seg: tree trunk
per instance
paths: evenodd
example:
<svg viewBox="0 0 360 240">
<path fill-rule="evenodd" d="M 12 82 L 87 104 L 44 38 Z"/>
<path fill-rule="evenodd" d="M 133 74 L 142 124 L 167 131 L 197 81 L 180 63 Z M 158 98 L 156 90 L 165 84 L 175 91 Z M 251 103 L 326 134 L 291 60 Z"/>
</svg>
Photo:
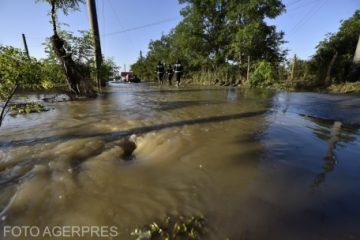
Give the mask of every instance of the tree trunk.
<svg viewBox="0 0 360 240">
<path fill-rule="evenodd" d="M 15 86 L 11 93 L 7 99 L 3 107 L 2 108 L 0 115 L 0 127 L 1 127 L 3 120 L 5 117 L 7 112 L 6 110 L 8 105 L 10 101 L 14 95 L 18 87 L 18 85 L 15 85 Z"/>
<path fill-rule="evenodd" d="M 91 97 L 96 96 L 95 92 L 91 86 L 84 86 L 84 91 L 80 91 L 80 84 L 81 80 L 85 85 L 85 81 L 83 81 L 83 77 L 77 69 L 76 64 L 73 60 L 71 53 L 67 52 L 64 46 L 65 45 L 65 41 L 59 37 L 57 32 L 56 21 L 56 8 L 54 0 L 51 0 L 51 15 L 53 30 L 53 35 L 51 39 L 52 46 L 55 54 L 61 63 L 63 67 L 66 77 L 67 82 L 70 92 L 76 95 L 85 95 Z"/>
<path fill-rule="evenodd" d="M 295 53 L 293 63 L 291 71 L 290 82 L 290 86 L 293 87 L 294 78 L 295 78 L 296 65 L 297 59 L 296 55 Z"/>
<path fill-rule="evenodd" d="M 55 2 L 53 1 L 51 1 L 51 15 L 53 30 L 54 35 L 57 35 L 56 17 L 56 9 Z"/>
<path fill-rule="evenodd" d="M 63 40 L 56 34 L 54 34 L 51 38 L 52 45 L 54 50 L 57 57 L 60 61 L 63 67 L 66 77 L 68 85 L 69 88 L 71 92 L 75 93 L 77 95 L 81 94 L 79 87 L 81 76 L 78 72 L 76 68 L 75 62 L 72 59 L 71 54 L 67 53 L 64 47 L 64 40 Z"/>
<path fill-rule="evenodd" d="M 249 82 L 250 76 L 250 54 L 248 57 L 247 68 L 247 70 L 246 81 Z"/>
<path fill-rule="evenodd" d="M 336 51 L 334 55 L 331 60 L 331 61 L 327 70 L 327 72 L 325 80 L 325 85 L 328 86 L 332 84 L 331 77 L 331 72 L 336 60 L 338 56 L 338 52 Z"/>
</svg>

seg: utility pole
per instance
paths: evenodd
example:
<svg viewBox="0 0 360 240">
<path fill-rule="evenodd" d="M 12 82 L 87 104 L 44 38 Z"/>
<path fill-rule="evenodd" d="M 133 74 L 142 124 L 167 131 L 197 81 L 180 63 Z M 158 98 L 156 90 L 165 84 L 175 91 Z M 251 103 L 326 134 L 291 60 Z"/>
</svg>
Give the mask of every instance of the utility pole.
<svg viewBox="0 0 360 240">
<path fill-rule="evenodd" d="M 96 72 L 96 78 L 98 86 L 99 91 L 101 92 L 101 87 L 103 87 L 106 85 L 104 79 L 102 79 L 101 74 L 102 55 L 101 48 L 99 31 L 97 18 L 96 5 L 95 0 L 87 0 L 87 4 L 89 17 L 91 32 L 92 30 L 93 39 L 95 47 L 94 56 L 95 54 Z"/>
<path fill-rule="evenodd" d="M 248 56 L 247 69 L 247 77 L 246 81 L 248 82 L 250 78 L 250 55 Z"/>
<path fill-rule="evenodd" d="M 359 37 L 356 49 L 354 56 L 353 63 L 356 64 L 360 64 L 360 35 Z"/>
<path fill-rule="evenodd" d="M 358 41 L 354 56 L 353 61 L 349 75 L 347 77 L 348 80 L 352 82 L 360 80 L 360 35 Z"/>
<path fill-rule="evenodd" d="M 30 58 L 29 52 L 26 40 L 25 34 L 22 34 L 23 41 L 24 47 L 26 53 L 28 58 Z"/>
<path fill-rule="evenodd" d="M 332 58 L 327 70 L 327 73 L 324 81 L 327 86 L 330 86 L 332 83 L 331 77 L 332 69 L 338 56 L 338 52 L 336 51 Z"/>
<path fill-rule="evenodd" d="M 294 58 L 291 71 L 290 82 L 291 88 L 293 85 L 293 83 L 295 75 L 295 74 L 296 69 L 297 57 L 295 53 Z"/>
</svg>

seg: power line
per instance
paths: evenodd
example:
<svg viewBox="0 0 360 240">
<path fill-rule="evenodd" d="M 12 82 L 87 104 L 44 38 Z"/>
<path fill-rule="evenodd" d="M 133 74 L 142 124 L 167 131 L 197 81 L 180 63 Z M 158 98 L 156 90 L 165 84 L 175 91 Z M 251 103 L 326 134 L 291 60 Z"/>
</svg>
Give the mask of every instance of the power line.
<svg viewBox="0 0 360 240">
<path fill-rule="evenodd" d="M 123 27 L 122 23 L 121 25 L 122 20 L 119 15 L 117 11 L 114 10 L 116 9 L 113 5 L 111 1 L 112 0 L 109 0 L 107 1 L 114 15 L 118 21 L 118 26 L 119 24 L 122 29 Z M 127 39 L 127 44 L 128 44 L 132 47 L 133 47 L 133 43 L 132 42 L 127 35 L 125 35 L 126 41 Z M 105 4 L 105 1 L 104 2 Z M 105 33 L 104 34 L 105 36 Z"/>
<path fill-rule="evenodd" d="M 297 5 L 295 4 L 305 1 L 303 0 L 297 0 L 295 1 L 290 3 L 285 6 L 289 7 L 293 5 Z"/>
<path fill-rule="evenodd" d="M 294 32 L 300 28 L 308 21 L 324 6 L 327 1 L 328 0 L 323 0 L 318 6 L 317 4 L 317 8 L 313 8 L 309 11 L 307 13 L 298 23 L 294 25 L 294 26 L 289 32 L 289 33 L 293 33 Z"/>
<path fill-rule="evenodd" d="M 111 1 L 112 0 L 108 0 L 108 2 L 110 6 L 110 8 L 114 14 L 118 21 L 121 28 L 123 28 L 122 24 L 121 23 L 121 19 L 117 12 L 116 12 L 114 7 Z"/>
<path fill-rule="evenodd" d="M 157 25 L 159 25 L 165 23 L 174 21 L 179 19 L 179 17 L 176 17 L 172 18 L 166 19 L 159 21 L 144 25 L 135 27 L 122 30 L 105 34 L 103 35 L 108 36 L 109 36 L 123 33 L 133 31 L 150 27 Z"/>
<path fill-rule="evenodd" d="M 298 9 L 306 7 L 314 4 L 319 2 L 319 0 L 314 0 L 312 1 L 311 1 L 299 6 L 295 6 L 295 8 L 289 7 L 288 10 L 295 11 L 293 10 L 298 10 Z"/>
</svg>

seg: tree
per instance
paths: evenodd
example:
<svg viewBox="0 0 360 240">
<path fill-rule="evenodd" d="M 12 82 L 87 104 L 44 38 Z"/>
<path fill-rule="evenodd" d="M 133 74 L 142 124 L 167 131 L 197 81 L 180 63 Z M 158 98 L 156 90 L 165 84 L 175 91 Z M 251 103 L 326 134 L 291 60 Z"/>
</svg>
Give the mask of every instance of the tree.
<svg viewBox="0 0 360 240">
<path fill-rule="evenodd" d="M 319 43 L 315 54 L 310 61 L 310 71 L 315 75 L 319 84 L 324 86 L 333 82 L 343 82 L 347 79 L 351 69 L 353 57 L 360 33 L 360 10 L 358 10 L 348 19 L 341 22 L 340 30 L 336 33 L 329 33 L 324 40 Z M 329 80 L 330 77 L 330 81 L 326 82 L 325 80 Z"/>
<path fill-rule="evenodd" d="M 182 4 L 187 4 L 182 10 L 181 15 L 185 18 L 176 29 L 176 37 L 181 36 L 181 38 L 175 42 L 178 45 L 193 56 L 195 61 L 193 63 L 200 66 L 197 67 L 208 67 L 215 69 L 217 66 L 225 64 L 229 45 L 230 43 L 230 36 L 228 23 L 229 1 L 225 0 L 207 0 L 203 1 L 197 0 L 178 0 Z"/>
<path fill-rule="evenodd" d="M 101 75 L 103 78 L 104 79 L 109 79 L 107 80 L 114 79 L 116 76 L 117 71 L 118 73 L 119 67 L 115 64 L 114 59 L 110 58 L 106 58 L 103 62 L 101 66 Z"/>
<path fill-rule="evenodd" d="M 94 55 L 94 46 L 92 38 L 90 32 L 83 30 L 79 30 L 77 35 L 70 31 L 61 30 L 57 30 L 58 35 L 65 41 L 64 47 L 67 52 L 71 53 L 74 61 L 79 64 L 88 64 L 93 61 Z M 45 51 L 48 55 L 47 57 L 56 61 L 57 57 L 52 49 L 52 43 L 50 38 L 47 38 L 43 44 L 45 47 Z"/>
<path fill-rule="evenodd" d="M 251 74 L 250 79 L 250 83 L 249 81 L 250 86 L 257 87 L 267 87 L 273 84 L 276 78 L 275 70 L 273 65 L 270 62 L 263 60 L 256 63 L 255 66 L 254 72 Z"/>
<path fill-rule="evenodd" d="M 81 72 L 81 76 L 86 79 L 92 79 L 92 72 L 96 71 L 92 67 L 94 57 L 93 59 L 94 54 L 93 49 L 94 48 L 92 39 L 89 31 L 84 31 L 82 30 L 78 31 L 79 35 L 76 35 L 72 32 L 62 30 L 58 30 L 58 35 L 65 41 L 64 47 L 68 53 L 71 53 L 73 60 L 77 70 Z M 58 58 L 53 50 L 51 38 L 47 38 L 44 44 L 45 46 L 45 51 L 48 55 L 47 60 L 53 63 L 59 63 Z M 66 80 L 66 76 L 64 74 L 65 78 Z"/>
<path fill-rule="evenodd" d="M 269 25 L 265 22 L 265 18 L 273 19 L 275 18 L 285 11 L 285 7 L 280 0 L 260 0 L 256 1 L 244 0 L 230 0 L 229 7 L 228 19 L 231 36 L 233 40 L 229 49 L 230 54 L 229 58 L 240 63 L 242 63 L 249 55 L 254 63 L 259 60 L 266 60 L 274 64 L 284 61 L 285 51 L 281 50 L 281 46 L 284 42 L 283 38 L 284 34 L 283 32 L 277 32 L 275 26 Z"/>
<path fill-rule="evenodd" d="M 6 47 L 0 46 L 0 100 L 5 102 L 1 108 L 0 117 L 0 127 L 7 113 L 9 108 L 8 108 L 11 101 L 16 92 L 20 88 L 31 88 L 38 87 L 41 83 L 41 64 L 37 60 L 33 58 L 29 58 L 25 53 L 18 49 L 11 47 Z"/>
<path fill-rule="evenodd" d="M 278 0 L 178 0 L 185 7 L 180 11 L 184 19 L 167 35 L 163 36 L 158 40 L 149 42 L 149 52 L 144 60 L 138 60 L 133 69 L 146 69 L 145 64 L 153 64 L 154 67 L 157 60 L 173 63 L 179 58 L 185 66 L 188 72 L 197 73 L 205 72 L 213 78 L 218 78 L 219 74 L 232 81 L 236 78 L 239 80 L 235 75 L 246 74 L 246 60 L 250 55 L 253 65 L 260 61 L 266 61 L 272 64 L 275 69 L 284 59 L 286 51 L 281 49 L 281 44 L 284 43 L 282 32 L 277 32 L 275 26 L 269 26 L 265 21 L 266 18 L 275 18 L 285 10 L 285 6 Z"/>
<path fill-rule="evenodd" d="M 137 61 L 137 62 L 131 65 L 131 70 L 141 79 L 151 79 L 149 78 L 152 74 L 151 75 L 151 70 L 149 67 L 149 73 L 147 70 L 147 66 L 145 62 L 147 58 L 144 57 L 142 53 L 142 51 L 140 51 L 138 60 Z"/>
<path fill-rule="evenodd" d="M 250 55 L 252 61 L 265 60 L 276 63 L 282 61 L 286 53 L 279 48 L 283 42 L 283 32 L 277 32 L 275 26 L 270 26 L 265 22 L 265 18 L 274 18 L 280 15 L 286 9 L 280 0 L 260 0 L 256 1 L 246 0 L 208 0 L 204 1 L 196 0 L 179 0 L 180 3 L 187 4 L 181 13 L 185 18 L 177 30 L 183 38 L 190 40 L 185 43 L 190 43 L 189 47 L 200 55 L 202 55 L 210 65 L 215 66 L 223 65 L 230 60 L 240 63 Z"/>
<path fill-rule="evenodd" d="M 50 39 L 52 47 L 56 57 L 63 67 L 70 92 L 71 92 L 77 95 L 83 95 L 94 96 L 95 93 L 91 86 L 87 83 L 77 67 L 72 57 L 73 53 L 66 48 L 67 44 L 60 36 L 58 32 L 57 10 L 62 10 L 66 16 L 71 10 L 78 10 L 80 3 L 84 3 L 84 0 L 36 0 L 39 1 L 44 1 L 51 5 L 51 9 L 50 13 L 51 17 L 51 21 L 53 29 L 53 35 Z M 84 85 L 81 90 L 80 84 L 82 81 Z"/>
</svg>

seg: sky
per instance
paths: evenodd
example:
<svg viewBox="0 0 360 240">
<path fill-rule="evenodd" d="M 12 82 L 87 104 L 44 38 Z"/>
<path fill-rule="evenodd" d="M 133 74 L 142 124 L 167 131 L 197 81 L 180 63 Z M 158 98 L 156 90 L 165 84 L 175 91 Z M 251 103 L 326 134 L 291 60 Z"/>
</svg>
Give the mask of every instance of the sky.
<svg viewBox="0 0 360 240">
<path fill-rule="evenodd" d="M 182 19 L 179 11 L 185 6 L 179 4 L 177 0 L 96 0 L 102 50 L 104 57 L 112 57 L 121 68 L 121 72 L 128 69 L 138 58 L 141 50 L 145 56 L 148 50 L 148 45 L 151 40 L 157 40 L 164 34 L 168 34 Z M 284 31 L 287 43 L 282 47 L 289 50 L 288 56 L 292 57 L 295 53 L 300 59 L 307 59 L 315 53 L 315 46 L 330 32 L 336 32 L 340 25 L 340 21 L 351 17 L 355 11 L 360 8 L 360 0 L 282 0 L 288 10 L 280 16 L 273 20 L 268 20 L 269 24 L 276 25 L 278 30 Z M 0 44 L 23 48 L 22 33 L 26 35 L 30 55 L 37 58 L 45 57 L 43 42 L 45 38 L 52 35 L 52 28 L 50 24 L 49 8 L 48 4 L 34 0 L 0 0 Z M 80 5 L 80 11 L 72 12 L 67 16 L 59 14 L 59 21 L 68 25 L 62 25 L 62 29 L 71 31 L 76 34 L 78 30 L 89 30 L 89 23 L 86 5 Z"/>
</svg>

